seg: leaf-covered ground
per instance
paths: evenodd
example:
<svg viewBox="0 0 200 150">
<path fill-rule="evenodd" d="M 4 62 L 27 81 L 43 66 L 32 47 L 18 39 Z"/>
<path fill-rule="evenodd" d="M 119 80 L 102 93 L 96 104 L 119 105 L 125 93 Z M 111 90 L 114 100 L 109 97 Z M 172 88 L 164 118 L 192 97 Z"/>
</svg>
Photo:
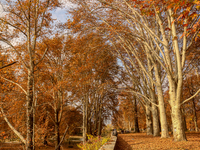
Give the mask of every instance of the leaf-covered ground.
<svg viewBox="0 0 200 150">
<path fill-rule="evenodd" d="M 187 139 L 189 141 L 179 142 L 174 142 L 172 137 L 165 139 L 163 139 L 159 137 L 147 136 L 146 133 L 137 133 L 123 134 L 119 134 L 118 137 L 117 143 L 115 147 L 115 150 L 159 150 L 175 150 L 179 149 L 184 150 L 200 150 L 200 132 L 196 133 L 194 132 L 190 132 L 192 133 L 186 133 Z"/>
<path fill-rule="evenodd" d="M 9 143 L 0 143 L 0 150 L 23 150 L 23 146 L 22 148 L 21 144 Z M 36 148 L 34 149 L 39 150 L 55 150 L 54 146 L 52 144 L 48 146 L 40 145 L 41 146 L 36 146 Z M 68 145 L 66 144 L 62 144 L 62 148 L 60 149 L 65 150 L 81 150 L 78 148 L 68 148 Z"/>
<path fill-rule="evenodd" d="M 200 150 L 200 132 L 196 133 L 194 132 L 190 132 L 192 133 L 186 133 L 187 139 L 189 141 L 179 142 L 174 142 L 172 137 L 165 139 L 163 139 L 159 137 L 147 136 L 146 133 L 138 133 L 120 134 L 118 135 L 118 139 L 115 148 L 115 150 L 179 150 Z M 12 143 L 13 144 L 4 143 L 0 143 L 0 150 L 23 150 L 23 149 L 20 144 L 16 144 Z M 37 150 L 54 150 L 54 146 L 40 146 L 35 149 Z M 69 148 L 68 147 L 68 146 L 64 144 L 63 145 L 63 150 L 77 150 L 79 149 Z"/>
</svg>

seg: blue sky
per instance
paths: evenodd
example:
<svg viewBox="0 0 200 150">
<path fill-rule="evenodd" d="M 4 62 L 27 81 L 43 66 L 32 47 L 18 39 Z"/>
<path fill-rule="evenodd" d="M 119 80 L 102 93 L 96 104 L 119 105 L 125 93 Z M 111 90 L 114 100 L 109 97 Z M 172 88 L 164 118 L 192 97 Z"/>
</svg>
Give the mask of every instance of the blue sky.
<svg viewBox="0 0 200 150">
<path fill-rule="evenodd" d="M 53 19 L 57 19 L 59 22 L 64 22 L 68 19 L 70 19 L 70 15 L 68 14 L 67 13 L 65 9 L 57 8 L 56 10 L 52 11 L 52 15 Z"/>
<path fill-rule="evenodd" d="M 65 10 L 70 10 L 68 9 L 76 7 L 75 5 L 71 3 L 67 0 L 60 0 L 60 1 L 63 5 L 65 7 L 61 8 L 57 8 L 56 10 L 52 11 L 52 16 L 53 18 L 58 20 L 60 22 L 64 22 L 69 19 L 70 19 L 70 15 L 66 13 L 68 12 Z M 0 14 L 2 13 L 2 9 L 0 4 Z M 3 1 L 4 0 L 0 0 L 2 3 Z"/>
<path fill-rule="evenodd" d="M 70 19 L 70 15 L 68 13 L 67 15 L 67 10 L 69 10 L 71 8 L 77 7 L 75 5 L 71 3 L 67 0 L 60 0 L 62 3 L 64 7 L 65 8 L 57 8 L 56 10 L 52 11 L 52 16 L 55 20 L 56 19 L 61 22 L 65 22 L 66 20 Z"/>
</svg>

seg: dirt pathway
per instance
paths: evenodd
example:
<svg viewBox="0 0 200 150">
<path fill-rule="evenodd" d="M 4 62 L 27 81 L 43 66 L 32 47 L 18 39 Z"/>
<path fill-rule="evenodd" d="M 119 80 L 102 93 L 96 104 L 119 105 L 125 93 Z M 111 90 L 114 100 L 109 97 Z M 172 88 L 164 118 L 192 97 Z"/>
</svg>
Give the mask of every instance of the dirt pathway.
<svg viewBox="0 0 200 150">
<path fill-rule="evenodd" d="M 147 136 L 146 133 L 136 133 L 124 134 L 120 134 L 118 135 L 118 139 L 115 148 L 115 150 L 157 150 L 175 150 L 179 149 L 186 150 L 200 150 L 200 132 L 196 133 L 195 132 L 191 133 L 186 133 L 187 139 L 189 141 L 178 142 L 174 142 L 172 137 L 165 139 L 163 139 L 159 137 Z"/>
</svg>

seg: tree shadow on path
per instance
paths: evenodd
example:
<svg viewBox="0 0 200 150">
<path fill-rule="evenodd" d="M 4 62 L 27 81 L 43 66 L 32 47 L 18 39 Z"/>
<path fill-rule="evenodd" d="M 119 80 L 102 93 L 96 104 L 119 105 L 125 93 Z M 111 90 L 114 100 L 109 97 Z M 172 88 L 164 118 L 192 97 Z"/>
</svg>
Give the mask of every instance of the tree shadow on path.
<svg viewBox="0 0 200 150">
<path fill-rule="evenodd" d="M 113 150 L 132 150 L 131 146 L 121 137 L 123 136 L 118 135 L 117 140 L 115 147 L 115 149 Z"/>
</svg>

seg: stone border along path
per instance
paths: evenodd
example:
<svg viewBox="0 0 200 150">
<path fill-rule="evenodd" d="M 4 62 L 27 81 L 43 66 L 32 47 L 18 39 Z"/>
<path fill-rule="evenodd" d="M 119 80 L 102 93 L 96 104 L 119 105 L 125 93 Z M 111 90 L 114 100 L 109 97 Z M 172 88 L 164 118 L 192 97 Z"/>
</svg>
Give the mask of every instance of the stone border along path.
<svg viewBox="0 0 200 150">
<path fill-rule="evenodd" d="M 100 148 L 99 150 L 114 150 L 116 144 L 117 138 L 117 136 L 111 136 L 111 139 Z"/>
</svg>

